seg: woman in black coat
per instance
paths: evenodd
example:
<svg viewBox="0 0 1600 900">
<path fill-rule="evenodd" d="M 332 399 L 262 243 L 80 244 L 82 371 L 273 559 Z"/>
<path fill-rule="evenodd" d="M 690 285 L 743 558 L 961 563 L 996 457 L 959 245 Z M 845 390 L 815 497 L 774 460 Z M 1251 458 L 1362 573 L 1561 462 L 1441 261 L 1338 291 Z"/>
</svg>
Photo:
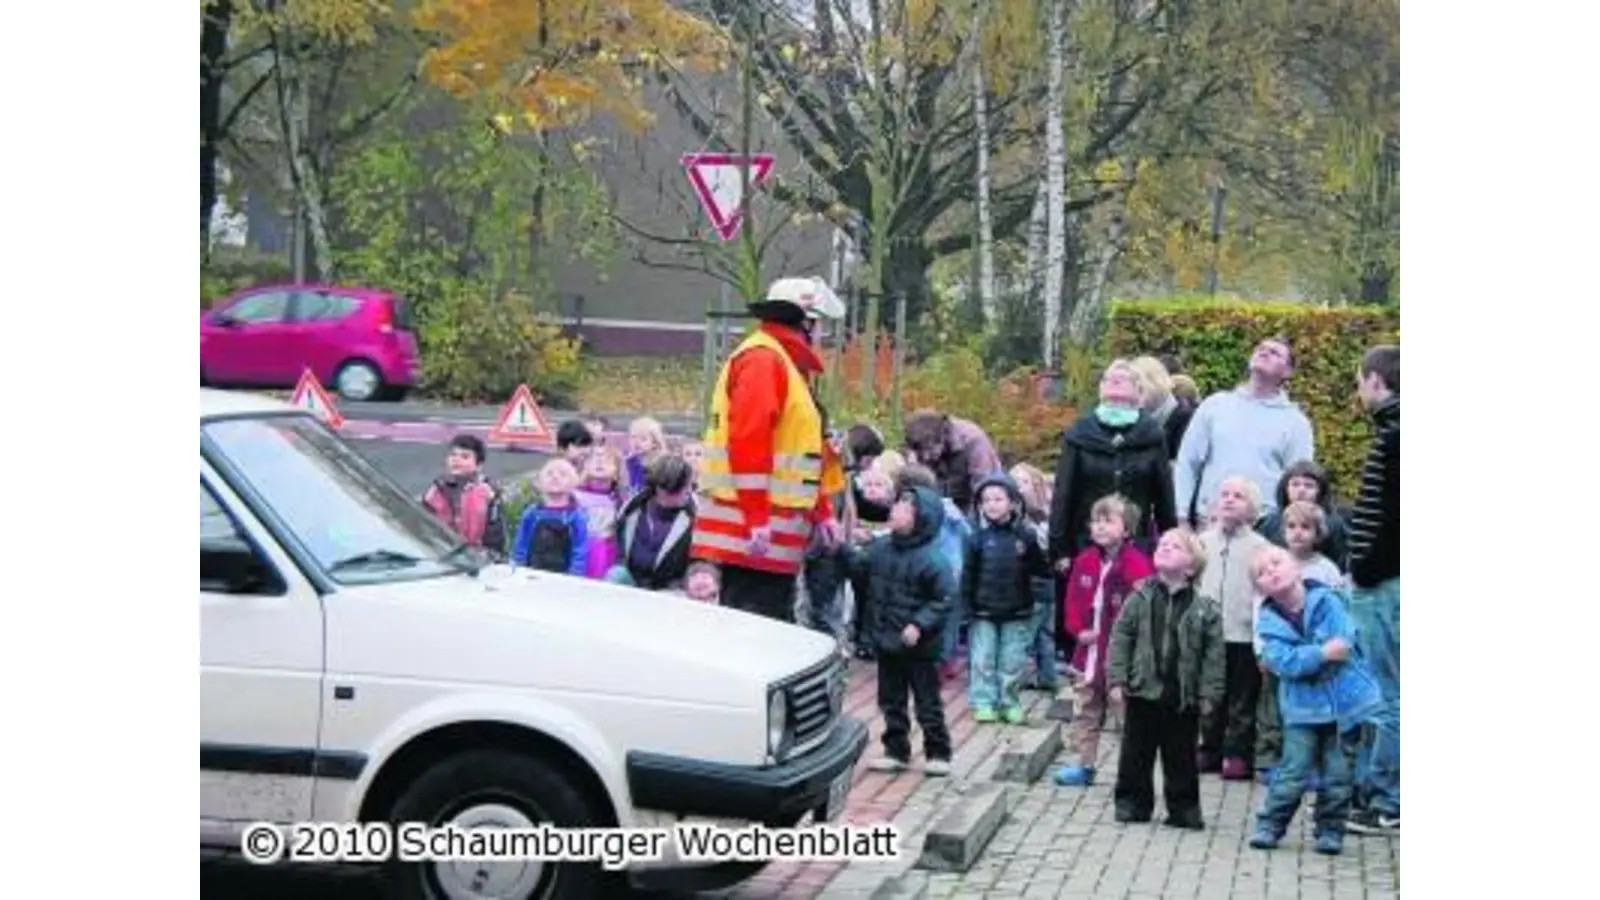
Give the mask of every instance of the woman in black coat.
<svg viewBox="0 0 1600 900">
<path fill-rule="evenodd" d="M 1163 426 L 1142 410 L 1142 380 L 1134 366 L 1119 359 L 1107 367 L 1099 386 L 1100 405 L 1092 412 L 1079 418 L 1063 435 L 1061 455 L 1057 463 L 1049 527 L 1049 556 L 1058 572 L 1065 573 L 1075 555 L 1089 545 L 1090 509 L 1098 499 L 1112 493 L 1120 494 L 1140 509 L 1140 524 L 1128 538 L 1148 548 L 1159 533 L 1177 524 L 1167 439 Z"/>
</svg>

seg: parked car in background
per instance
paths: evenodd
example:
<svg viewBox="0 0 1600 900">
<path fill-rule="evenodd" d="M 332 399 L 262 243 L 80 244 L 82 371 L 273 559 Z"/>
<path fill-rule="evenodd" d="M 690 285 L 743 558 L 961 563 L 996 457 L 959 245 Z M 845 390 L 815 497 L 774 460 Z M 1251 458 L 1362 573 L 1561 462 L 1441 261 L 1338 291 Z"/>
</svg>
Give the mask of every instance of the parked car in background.
<svg viewBox="0 0 1600 900">
<path fill-rule="evenodd" d="M 307 368 L 346 400 L 399 400 L 415 385 L 420 365 L 408 302 L 391 292 L 367 288 L 298 284 L 262 286 L 235 293 L 201 314 L 201 384 L 211 386 L 280 388 L 293 387 Z"/>
</svg>

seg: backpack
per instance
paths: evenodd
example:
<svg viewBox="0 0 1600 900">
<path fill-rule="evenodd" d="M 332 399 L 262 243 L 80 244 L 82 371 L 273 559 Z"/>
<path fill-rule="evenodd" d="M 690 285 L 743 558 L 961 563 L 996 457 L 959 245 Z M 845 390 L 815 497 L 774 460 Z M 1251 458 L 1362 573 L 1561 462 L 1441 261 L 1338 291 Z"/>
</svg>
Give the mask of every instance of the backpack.
<svg viewBox="0 0 1600 900">
<path fill-rule="evenodd" d="M 530 541 L 529 566 L 538 570 L 562 573 L 568 572 L 572 556 L 573 538 L 569 524 L 564 519 L 542 517 L 536 524 Z"/>
</svg>

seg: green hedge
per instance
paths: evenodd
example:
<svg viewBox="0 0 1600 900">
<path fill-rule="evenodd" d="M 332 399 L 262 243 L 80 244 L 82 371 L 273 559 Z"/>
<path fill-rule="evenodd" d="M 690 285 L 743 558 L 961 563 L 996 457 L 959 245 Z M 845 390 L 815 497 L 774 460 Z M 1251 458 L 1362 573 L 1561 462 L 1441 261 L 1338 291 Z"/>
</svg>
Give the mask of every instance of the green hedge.
<svg viewBox="0 0 1600 900">
<path fill-rule="evenodd" d="M 1240 383 L 1254 345 L 1266 336 L 1281 335 L 1289 341 L 1295 357 L 1295 371 L 1287 390 L 1313 422 L 1317 460 L 1331 471 L 1338 501 L 1353 501 L 1370 435 L 1368 424 L 1355 396 L 1356 372 L 1365 349 L 1377 343 L 1399 343 L 1399 317 L 1397 307 L 1325 307 L 1286 302 L 1204 301 L 1178 298 L 1167 300 L 1115 301 L 1108 312 L 1107 351 L 1113 356 L 1176 354 L 1205 396 Z"/>
</svg>

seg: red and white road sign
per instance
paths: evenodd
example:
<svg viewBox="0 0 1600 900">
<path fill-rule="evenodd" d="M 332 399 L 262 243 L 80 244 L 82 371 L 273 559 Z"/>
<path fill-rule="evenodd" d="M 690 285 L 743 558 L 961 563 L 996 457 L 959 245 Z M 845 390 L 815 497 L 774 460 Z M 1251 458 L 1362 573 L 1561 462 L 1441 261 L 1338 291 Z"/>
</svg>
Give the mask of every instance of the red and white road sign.
<svg viewBox="0 0 1600 900">
<path fill-rule="evenodd" d="M 748 157 L 721 153 L 693 153 L 681 157 L 690 181 L 701 204 L 721 239 L 726 242 L 736 237 L 740 230 L 743 182 L 747 180 L 752 189 L 761 186 L 770 175 L 774 162 L 772 154 L 755 154 Z"/>
<path fill-rule="evenodd" d="M 345 421 L 337 409 L 331 396 L 308 367 L 303 373 L 296 386 L 290 400 L 291 405 L 307 410 L 322 419 L 330 428 L 337 429 L 342 428 Z"/>
<path fill-rule="evenodd" d="M 527 385 L 518 386 L 511 399 L 502 410 L 488 437 L 491 442 L 496 442 L 553 448 L 555 444 L 555 434 Z"/>
</svg>

